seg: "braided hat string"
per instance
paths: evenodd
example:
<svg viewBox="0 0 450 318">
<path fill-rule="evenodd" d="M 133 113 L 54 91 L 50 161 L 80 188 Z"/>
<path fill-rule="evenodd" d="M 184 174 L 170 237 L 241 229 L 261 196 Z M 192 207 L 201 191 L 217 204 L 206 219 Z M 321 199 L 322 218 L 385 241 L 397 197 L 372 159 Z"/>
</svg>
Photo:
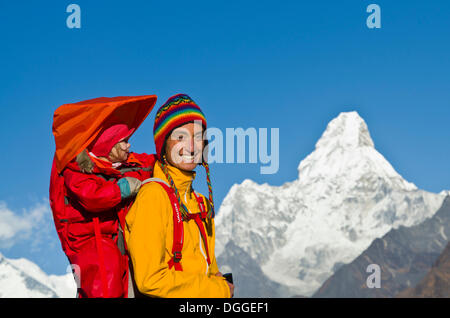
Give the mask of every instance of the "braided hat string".
<svg viewBox="0 0 450 318">
<path fill-rule="evenodd" d="M 213 218 L 214 218 L 215 214 L 214 204 L 213 200 L 212 187 L 210 176 L 210 172 L 208 163 L 205 161 L 203 161 L 202 164 L 206 171 L 206 177 L 209 195 L 209 200 L 211 207 L 210 211 L 208 211 L 208 217 Z"/>
<path fill-rule="evenodd" d="M 167 162 L 165 157 L 164 155 L 161 161 L 161 167 L 166 177 L 169 182 L 172 189 L 173 189 L 180 207 L 180 211 L 182 215 L 183 220 L 187 220 L 188 218 L 188 210 L 185 205 L 181 201 L 179 193 L 175 185 L 173 180 L 168 171 L 167 166 Z"/>
</svg>

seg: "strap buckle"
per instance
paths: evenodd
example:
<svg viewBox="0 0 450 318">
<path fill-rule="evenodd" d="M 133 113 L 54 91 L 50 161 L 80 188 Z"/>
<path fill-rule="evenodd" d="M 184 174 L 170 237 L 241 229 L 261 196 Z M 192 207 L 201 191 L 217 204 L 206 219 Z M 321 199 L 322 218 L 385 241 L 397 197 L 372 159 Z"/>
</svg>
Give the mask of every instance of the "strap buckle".
<svg viewBox="0 0 450 318">
<path fill-rule="evenodd" d="M 176 263 L 180 262 L 182 258 L 182 254 L 181 251 L 176 251 L 174 252 L 173 253 L 173 259 L 175 263 Z"/>
</svg>

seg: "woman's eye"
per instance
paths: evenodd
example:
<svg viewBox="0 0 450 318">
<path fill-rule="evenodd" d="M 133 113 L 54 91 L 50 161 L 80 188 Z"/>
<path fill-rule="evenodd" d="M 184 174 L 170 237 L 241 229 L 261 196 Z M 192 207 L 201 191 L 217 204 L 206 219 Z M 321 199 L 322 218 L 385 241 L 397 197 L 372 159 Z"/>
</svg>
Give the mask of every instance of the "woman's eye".
<svg viewBox="0 0 450 318">
<path fill-rule="evenodd" d="M 185 139 L 184 135 L 177 135 L 176 137 L 175 135 L 175 140 L 179 141 L 183 141 Z"/>
</svg>

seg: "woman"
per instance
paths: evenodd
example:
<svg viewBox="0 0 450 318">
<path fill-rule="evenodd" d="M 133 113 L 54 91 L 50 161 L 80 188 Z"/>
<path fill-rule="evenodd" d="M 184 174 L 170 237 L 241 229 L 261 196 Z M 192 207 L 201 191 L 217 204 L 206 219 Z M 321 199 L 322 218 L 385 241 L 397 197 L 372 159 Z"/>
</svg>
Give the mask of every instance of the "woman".
<svg viewBox="0 0 450 318">
<path fill-rule="evenodd" d="M 154 179 L 143 185 L 126 217 L 125 236 L 129 254 L 131 258 L 135 284 L 139 292 L 147 296 L 179 298 L 190 297 L 233 297 L 234 286 L 226 281 L 219 271 L 214 254 L 214 207 L 208 165 L 202 157 L 205 144 L 202 137 L 206 127 L 206 120 L 201 110 L 188 95 L 179 94 L 170 98 L 157 112 L 154 127 L 154 137 L 158 161 L 155 163 L 153 174 Z M 196 174 L 194 170 L 199 163 L 206 168 L 209 191 L 209 200 L 194 191 L 192 184 Z"/>
</svg>

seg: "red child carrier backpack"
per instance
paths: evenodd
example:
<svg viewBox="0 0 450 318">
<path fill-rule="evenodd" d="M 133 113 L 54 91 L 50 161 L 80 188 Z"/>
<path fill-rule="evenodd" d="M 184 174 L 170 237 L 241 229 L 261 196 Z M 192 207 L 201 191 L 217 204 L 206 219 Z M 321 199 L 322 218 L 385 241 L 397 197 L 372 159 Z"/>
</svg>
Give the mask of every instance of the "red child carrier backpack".
<svg viewBox="0 0 450 318">
<path fill-rule="evenodd" d="M 53 131 L 56 146 L 50 180 L 50 203 L 53 214 L 55 226 L 63 249 L 67 256 L 77 277 L 79 297 L 126 297 L 128 290 L 128 258 L 125 252 L 126 247 L 120 227 L 124 225 L 125 215 L 132 203 L 132 200 L 107 212 L 91 213 L 79 206 L 67 188 L 63 175 L 65 169 L 76 169 L 74 158 L 85 149 L 108 127 L 115 124 L 125 124 L 130 128 L 137 129 L 150 112 L 156 102 L 156 95 L 130 97 L 98 98 L 74 104 L 62 105 L 54 112 Z M 92 174 L 98 177 L 117 179 L 126 176 L 136 177 L 143 180 L 151 176 L 155 159 L 153 155 L 135 154 L 135 160 L 126 165 L 125 170 L 112 174 Z"/>
</svg>

